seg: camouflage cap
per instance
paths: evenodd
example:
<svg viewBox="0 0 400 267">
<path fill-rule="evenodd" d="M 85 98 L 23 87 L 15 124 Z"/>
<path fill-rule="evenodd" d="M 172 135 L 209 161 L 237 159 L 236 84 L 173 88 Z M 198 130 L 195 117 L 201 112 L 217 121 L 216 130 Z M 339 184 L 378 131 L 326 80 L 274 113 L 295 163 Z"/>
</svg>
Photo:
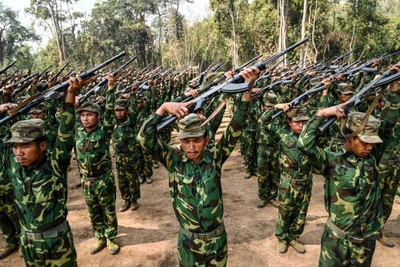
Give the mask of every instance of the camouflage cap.
<svg viewBox="0 0 400 267">
<path fill-rule="evenodd" d="M 16 122 L 10 129 L 12 137 L 6 142 L 9 143 L 27 143 L 31 142 L 40 137 L 44 136 L 45 124 L 44 120 L 38 119 L 31 119 L 27 120 L 24 120 Z"/>
<path fill-rule="evenodd" d="M 364 127 L 361 131 L 357 136 L 360 140 L 366 143 L 381 143 L 383 142 L 381 138 L 379 137 L 378 133 L 380 125 L 380 120 L 371 115 L 370 115 Z M 345 127 L 354 132 L 359 126 L 365 115 L 365 113 L 359 112 L 353 112 L 349 114 L 348 115 L 348 119 L 347 119 Z"/>
<path fill-rule="evenodd" d="M 310 118 L 307 113 L 307 108 L 305 107 L 297 107 L 290 109 L 286 114 L 286 115 L 293 120 L 291 121 L 302 121 L 309 120 Z"/>
<path fill-rule="evenodd" d="M 137 103 L 141 102 L 146 98 L 144 94 L 140 92 L 136 94 L 136 101 Z"/>
<path fill-rule="evenodd" d="M 206 119 L 203 115 L 199 115 L 192 113 L 187 116 L 181 120 L 179 121 L 178 125 L 179 129 L 178 138 L 181 139 L 204 136 L 206 127 L 204 126 L 200 128 L 193 131 L 191 131 L 191 129 L 199 127 Z"/>
<path fill-rule="evenodd" d="M 30 113 L 32 114 L 33 113 L 41 113 L 45 111 L 45 103 L 43 102 L 39 104 L 31 109 Z"/>
<path fill-rule="evenodd" d="M 120 98 L 115 101 L 115 105 L 114 110 L 124 110 L 128 109 L 128 104 L 130 102 L 126 99 Z"/>
<path fill-rule="evenodd" d="M 276 103 L 277 105 L 277 96 L 274 94 L 270 93 L 266 93 L 265 95 L 264 93 L 263 99 L 264 105 L 266 106 L 273 107 Z"/>
<path fill-rule="evenodd" d="M 223 72 L 213 72 L 215 73 L 210 73 L 205 76 L 207 77 L 204 77 L 202 84 L 200 86 L 201 89 L 203 89 L 213 82 L 213 81 L 219 77 L 223 74 L 225 73 Z"/>
<path fill-rule="evenodd" d="M 342 94 L 354 94 L 355 89 L 350 85 L 346 83 L 339 83 L 338 85 L 338 89 L 336 90 Z"/>
<path fill-rule="evenodd" d="M 310 85 L 313 86 L 318 85 L 321 81 L 321 79 L 319 78 L 314 78 L 310 79 Z"/>
<path fill-rule="evenodd" d="M 101 114 L 101 108 L 97 103 L 89 102 L 85 102 L 77 111 L 77 113 L 79 113 L 83 111 L 87 111 L 95 113 Z"/>
</svg>

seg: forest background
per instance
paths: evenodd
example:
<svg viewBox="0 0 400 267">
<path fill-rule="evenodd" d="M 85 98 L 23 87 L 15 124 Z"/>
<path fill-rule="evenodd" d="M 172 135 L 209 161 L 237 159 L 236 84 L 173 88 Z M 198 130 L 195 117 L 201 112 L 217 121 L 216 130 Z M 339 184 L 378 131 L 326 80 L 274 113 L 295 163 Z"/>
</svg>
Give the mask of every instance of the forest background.
<svg viewBox="0 0 400 267">
<path fill-rule="evenodd" d="M 4 67 L 16 60 L 15 68 L 21 70 L 32 68 L 33 71 L 41 71 L 51 64 L 56 68 L 69 61 L 76 71 L 91 67 L 125 50 L 130 56 L 138 55 L 136 67 L 144 67 L 149 65 L 179 68 L 183 66 L 197 66 L 200 72 L 216 61 L 226 61 L 228 67 L 236 66 L 260 54 L 267 56 L 279 51 L 305 37 L 309 37 L 310 41 L 295 53 L 289 55 L 288 62 L 301 61 L 315 62 L 330 59 L 359 46 L 359 53 L 350 56 L 349 61 L 361 58 L 371 58 L 387 53 L 392 53 L 400 49 L 400 0 L 259 0 L 208 0 L 211 11 L 208 15 L 194 22 L 180 11 L 183 4 L 190 4 L 200 0 L 97 0 L 89 14 L 74 9 L 72 5 L 85 0 L 31 0 L 29 6 L 24 9 L 24 16 L 32 20 L 32 24 L 27 27 L 22 25 L 17 12 L 0 1 L 0 67 Z M 38 43 L 46 32 L 50 38 L 34 52 L 31 43 Z M 45 33 L 40 33 L 39 26 Z"/>
</svg>

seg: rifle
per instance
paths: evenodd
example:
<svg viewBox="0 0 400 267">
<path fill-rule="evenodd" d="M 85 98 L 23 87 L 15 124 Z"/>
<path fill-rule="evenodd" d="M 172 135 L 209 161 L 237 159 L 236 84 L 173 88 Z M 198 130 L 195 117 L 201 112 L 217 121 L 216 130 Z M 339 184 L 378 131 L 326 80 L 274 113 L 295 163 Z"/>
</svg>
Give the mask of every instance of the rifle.
<svg viewBox="0 0 400 267">
<path fill-rule="evenodd" d="M 29 76 L 25 78 L 13 83 L 14 84 L 10 84 L 4 87 L 5 89 L 9 89 L 17 87 L 20 84 L 22 84 L 29 80 L 34 78 L 40 74 L 41 73 L 36 73 L 34 74 Z M 3 91 L 3 87 L 1 90 L 0 88 L 0 93 L 4 92 Z"/>
<path fill-rule="evenodd" d="M 2 75 L 4 73 L 10 68 L 18 61 L 16 60 L 10 64 L 4 68 L 5 69 L 0 70 L 0 75 Z"/>
<path fill-rule="evenodd" d="M 108 81 L 108 79 L 104 79 L 97 84 L 97 85 L 85 93 L 81 99 L 79 101 L 79 105 L 82 105 L 92 94 L 97 93 L 99 92 Z M 120 72 L 135 59 L 138 57 L 136 56 L 135 56 L 122 65 L 112 73 L 115 76 L 117 76 L 119 72 Z"/>
<path fill-rule="evenodd" d="M 276 86 L 283 84 L 288 84 L 293 82 L 292 79 L 289 79 L 285 80 L 280 80 L 270 84 L 269 85 L 262 88 L 261 89 L 261 93 L 259 94 L 257 94 L 253 92 L 251 96 L 253 100 L 254 99 L 257 98 L 265 92 L 267 92 L 271 90 Z"/>
<path fill-rule="evenodd" d="M 353 53 L 359 49 L 359 47 L 356 47 L 356 48 L 340 56 L 332 61 L 333 62 L 342 60 L 343 58 L 351 54 L 352 53 Z"/>
<path fill-rule="evenodd" d="M 68 81 L 67 81 L 59 85 L 53 87 L 43 92 L 39 92 L 33 96 L 25 100 L 20 104 L 14 108 L 8 111 L 9 116 L 5 117 L 0 120 L 0 125 L 1 125 L 9 121 L 13 118 L 19 115 L 24 114 L 32 108 L 36 106 L 42 102 L 48 99 L 55 99 L 54 95 L 59 93 L 68 89 L 69 85 Z M 118 59 L 127 53 L 124 51 L 110 59 L 98 65 L 87 71 L 80 74 L 80 77 L 85 80 L 93 76 L 95 72 L 114 61 Z"/>
<path fill-rule="evenodd" d="M 49 81 L 55 81 L 57 78 L 62 72 L 69 64 L 69 62 L 67 62 L 54 76 L 49 79 Z"/>
<path fill-rule="evenodd" d="M 238 93 L 246 91 L 251 87 L 251 83 L 243 83 L 244 79 L 240 74 L 233 75 L 233 77 L 219 85 L 215 86 L 201 95 L 195 98 L 195 103 L 187 107 L 190 112 L 195 112 L 202 109 L 208 100 L 212 99 L 221 92 L 232 93 Z M 306 38 L 288 48 L 281 51 L 261 62 L 260 62 L 253 66 L 256 67 L 261 71 L 266 69 L 267 65 L 275 61 L 280 57 L 289 52 L 293 50 L 309 40 Z M 158 131 L 162 130 L 177 119 L 177 116 L 171 115 L 161 120 L 157 127 Z M 192 100 L 194 98 L 190 97 L 186 99 Z M 243 65 L 246 66 L 247 62 Z"/>
<path fill-rule="evenodd" d="M 352 106 L 357 106 L 361 103 L 363 98 L 371 93 L 370 90 L 375 88 L 379 88 L 392 82 L 400 78 L 400 73 L 398 73 L 394 70 L 388 69 L 390 70 L 385 71 L 380 77 L 372 81 L 368 84 L 362 89 L 348 100 L 348 104 L 342 108 L 346 113 L 349 111 Z M 322 124 L 317 128 L 321 131 L 319 132 L 324 132 L 335 122 L 337 118 L 336 117 L 332 117 L 325 120 L 327 121 Z"/>
<path fill-rule="evenodd" d="M 22 91 L 27 87 L 33 82 L 34 78 L 32 76 L 32 78 L 26 81 L 26 83 L 24 83 L 21 87 L 17 89 L 12 92 L 12 96 L 16 95 Z M 41 76 L 53 66 L 50 66 L 48 67 L 43 71 L 38 74 L 36 78 L 39 79 L 40 79 Z"/>
</svg>

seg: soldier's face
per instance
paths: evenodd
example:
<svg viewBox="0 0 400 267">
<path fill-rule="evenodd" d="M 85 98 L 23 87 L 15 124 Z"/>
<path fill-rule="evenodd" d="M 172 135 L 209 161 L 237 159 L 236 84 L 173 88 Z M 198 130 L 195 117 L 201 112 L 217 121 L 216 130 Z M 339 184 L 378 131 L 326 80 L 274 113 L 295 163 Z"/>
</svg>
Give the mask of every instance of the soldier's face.
<svg viewBox="0 0 400 267">
<path fill-rule="evenodd" d="M 126 109 L 124 110 L 115 110 L 116 119 L 120 120 L 125 118 L 127 115 L 127 111 Z"/>
<path fill-rule="evenodd" d="M 13 152 L 21 166 L 31 166 L 35 164 L 40 158 L 47 145 L 48 144 L 44 141 L 39 144 L 39 145 L 34 141 L 27 143 L 14 143 L 13 146 Z"/>
<path fill-rule="evenodd" d="M 344 103 L 350 99 L 353 95 L 354 94 L 343 94 L 339 93 L 339 95 L 338 95 L 341 102 L 342 103 Z"/>
<path fill-rule="evenodd" d="M 303 120 L 297 121 L 289 120 L 289 122 L 288 123 L 291 129 L 294 133 L 299 134 L 302 132 L 303 127 L 306 123 L 308 121 Z"/>
<path fill-rule="evenodd" d="M 354 154 L 359 157 L 364 157 L 368 156 L 371 152 L 374 146 L 374 144 L 370 143 L 366 143 L 361 140 L 357 137 L 352 137 L 354 138 L 350 138 L 346 139 L 347 145 L 348 143 L 348 149 L 346 150 L 349 150 Z"/>
<path fill-rule="evenodd" d="M 203 155 L 205 147 L 206 147 L 209 142 L 209 138 L 207 137 L 202 136 L 200 137 L 195 137 L 180 139 L 180 144 L 182 149 L 185 153 L 188 158 L 192 160 L 195 164 L 199 163 Z"/>
<path fill-rule="evenodd" d="M 45 118 L 45 112 L 42 112 L 38 113 L 32 113 L 32 118 L 35 119 L 40 119 L 44 120 Z"/>
<path fill-rule="evenodd" d="M 95 127 L 97 123 L 100 118 L 100 114 L 99 114 L 92 112 L 86 111 L 82 111 L 80 115 L 80 119 L 82 124 L 86 130 L 89 130 Z"/>
</svg>

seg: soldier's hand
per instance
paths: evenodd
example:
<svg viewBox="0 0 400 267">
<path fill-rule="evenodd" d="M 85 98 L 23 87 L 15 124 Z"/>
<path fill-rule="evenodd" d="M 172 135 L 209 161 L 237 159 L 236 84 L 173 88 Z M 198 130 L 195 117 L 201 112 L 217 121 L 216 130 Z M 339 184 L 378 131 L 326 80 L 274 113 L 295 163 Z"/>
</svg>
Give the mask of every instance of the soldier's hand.
<svg viewBox="0 0 400 267">
<path fill-rule="evenodd" d="M 277 104 L 273 107 L 277 110 L 284 110 L 282 111 L 286 112 L 291 108 L 291 104 L 289 103 L 279 103 L 281 104 Z"/>
<path fill-rule="evenodd" d="M 163 104 L 157 109 L 156 114 L 163 116 L 167 113 L 174 115 L 179 119 L 183 118 L 189 114 L 189 110 L 186 107 L 196 102 L 193 100 L 188 102 L 183 103 L 177 102 L 167 102 Z"/>
<path fill-rule="evenodd" d="M 0 112 L 2 113 L 6 112 L 11 109 L 15 107 L 16 106 L 18 105 L 14 103 L 7 103 L 5 104 L 1 104 L 0 107 Z"/>
<path fill-rule="evenodd" d="M 256 67 L 252 67 L 250 68 L 244 68 L 244 70 L 239 73 L 244 79 L 246 83 L 247 82 L 254 83 L 254 82 L 257 78 L 260 72 L 260 70 Z"/>
<path fill-rule="evenodd" d="M 114 89 L 114 85 L 116 80 L 116 76 L 113 75 L 113 73 L 109 73 L 106 77 L 106 78 L 108 81 L 108 90 L 110 90 Z"/>
<path fill-rule="evenodd" d="M 345 103 L 320 110 L 317 112 L 317 116 L 322 117 L 331 117 L 335 116 L 338 118 L 336 119 L 341 119 L 347 115 L 343 109 L 344 105 L 345 107 L 348 103 L 349 102 L 345 102 Z"/>
<path fill-rule="evenodd" d="M 78 75 L 75 77 L 71 77 L 68 81 L 68 82 L 70 85 L 68 88 L 68 93 L 72 93 L 75 97 L 76 94 L 83 85 L 83 81 L 81 77 Z"/>
</svg>

